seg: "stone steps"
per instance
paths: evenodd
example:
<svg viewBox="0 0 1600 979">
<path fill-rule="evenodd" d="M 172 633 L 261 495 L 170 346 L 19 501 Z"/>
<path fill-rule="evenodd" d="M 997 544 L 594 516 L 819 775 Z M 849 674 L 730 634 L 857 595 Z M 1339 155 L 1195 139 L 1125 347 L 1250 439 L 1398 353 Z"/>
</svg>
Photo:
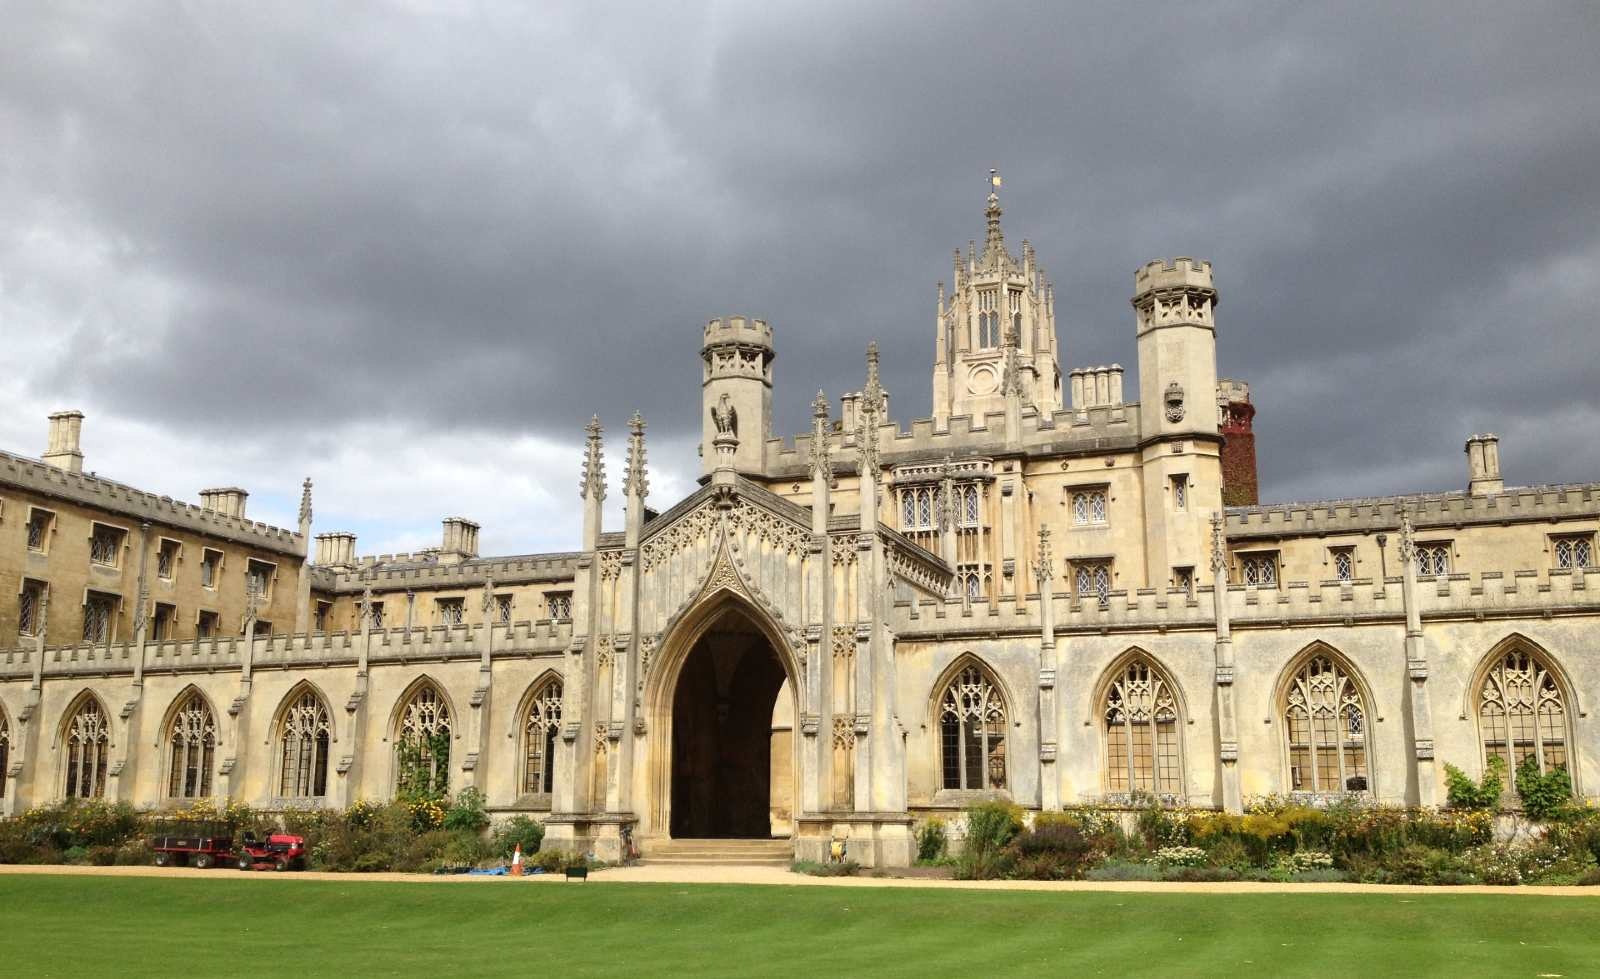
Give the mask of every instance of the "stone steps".
<svg viewBox="0 0 1600 979">
<path fill-rule="evenodd" d="M 793 843 L 787 839 L 766 840 L 758 839 L 668 839 L 649 842 L 644 848 L 642 862 L 652 865 L 746 865 L 787 867 L 793 860 Z"/>
</svg>

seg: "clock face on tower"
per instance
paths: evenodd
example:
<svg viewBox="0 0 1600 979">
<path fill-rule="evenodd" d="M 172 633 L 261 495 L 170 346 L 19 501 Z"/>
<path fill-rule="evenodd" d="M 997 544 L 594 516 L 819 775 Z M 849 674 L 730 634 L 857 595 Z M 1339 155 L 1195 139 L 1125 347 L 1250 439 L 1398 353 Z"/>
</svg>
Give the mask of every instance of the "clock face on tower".
<svg viewBox="0 0 1600 979">
<path fill-rule="evenodd" d="M 989 365 L 983 365 L 972 368 L 969 374 L 967 385 L 969 393 L 973 395 L 986 395 L 994 393 L 999 387 L 998 377 L 993 367 Z"/>
</svg>

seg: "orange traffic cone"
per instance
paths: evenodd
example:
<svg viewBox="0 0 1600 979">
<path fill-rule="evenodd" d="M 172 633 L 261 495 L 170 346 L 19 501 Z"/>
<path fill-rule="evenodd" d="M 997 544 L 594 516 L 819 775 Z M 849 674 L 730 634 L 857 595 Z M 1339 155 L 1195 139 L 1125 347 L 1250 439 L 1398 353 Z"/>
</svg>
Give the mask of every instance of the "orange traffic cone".
<svg viewBox="0 0 1600 979">
<path fill-rule="evenodd" d="M 524 871 L 522 851 L 521 852 L 520 843 L 516 845 L 510 871 L 510 876 L 522 876 Z"/>
</svg>

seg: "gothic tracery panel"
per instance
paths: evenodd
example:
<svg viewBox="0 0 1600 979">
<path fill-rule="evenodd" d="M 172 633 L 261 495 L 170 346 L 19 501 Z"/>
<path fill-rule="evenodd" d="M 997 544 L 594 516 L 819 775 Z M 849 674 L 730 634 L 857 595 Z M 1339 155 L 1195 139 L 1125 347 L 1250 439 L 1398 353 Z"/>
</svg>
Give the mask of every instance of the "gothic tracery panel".
<svg viewBox="0 0 1600 979">
<path fill-rule="evenodd" d="M 279 797 L 294 799 L 314 799 L 326 796 L 329 751 L 332 735 L 330 715 L 327 706 L 317 694 L 309 689 L 302 689 L 284 711 L 280 720 L 277 741 L 278 778 L 277 793 Z"/>
<path fill-rule="evenodd" d="M 69 721 L 65 731 L 66 765 L 65 795 L 70 798 L 98 798 L 104 795 L 108 770 L 109 721 L 99 701 L 88 695 L 81 702 Z"/>
<path fill-rule="evenodd" d="M 449 708 L 439 690 L 430 683 L 419 686 L 412 694 L 401 711 L 396 736 L 397 768 L 397 789 L 401 795 L 441 795 L 448 791 L 452 722 Z"/>
<path fill-rule="evenodd" d="M 550 794 L 553 790 L 555 744 L 558 737 L 561 721 L 563 686 L 559 679 L 552 678 L 543 682 L 530 700 L 522 728 L 523 744 L 523 762 L 522 793 L 527 794 Z"/>
<path fill-rule="evenodd" d="M 940 732 L 942 782 L 944 789 L 1005 789 L 1007 784 L 1006 741 L 1007 708 L 997 685 L 984 669 L 973 662 L 962 667 L 945 689 L 939 703 L 938 716 Z"/>
<path fill-rule="evenodd" d="M 1567 707 L 1559 684 L 1548 665 L 1532 651 L 1518 644 L 1498 657 L 1486 675 L 1479 690 L 1478 720 L 1485 758 L 1498 757 L 1507 763 L 1507 788 L 1513 788 L 1516 768 L 1527 758 L 1536 758 L 1541 772 L 1568 767 Z"/>
<path fill-rule="evenodd" d="M 1174 689 L 1162 672 L 1143 656 L 1137 656 L 1119 670 L 1107 688 L 1101 710 L 1106 736 L 1106 786 L 1113 793 L 1143 792 L 1166 796 L 1180 796 L 1183 790 L 1180 748 L 1178 741 L 1179 708 Z"/>
<path fill-rule="evenodd" d="M 208 704 L 198 692 L 190 690 L 174 713 L 168 732 L 170 756 L 167 795 L 173 798 L 205 798 L 211 796 L 217 734 L 215 719 Z"/>
<path fill-rule="evenodd" d="M 1366 736 L 1368 712 L 1359 689 L 1349 672 L 1330 656 L 1318 654 L 1308 658 L 1294 674 L 1285 692 L 1281 707 L 1289 761 L 1290 787 L 1292 791 L 1317 792 L 1364 792 L 1369 790 L 1368 753 Z"/>
</svg>

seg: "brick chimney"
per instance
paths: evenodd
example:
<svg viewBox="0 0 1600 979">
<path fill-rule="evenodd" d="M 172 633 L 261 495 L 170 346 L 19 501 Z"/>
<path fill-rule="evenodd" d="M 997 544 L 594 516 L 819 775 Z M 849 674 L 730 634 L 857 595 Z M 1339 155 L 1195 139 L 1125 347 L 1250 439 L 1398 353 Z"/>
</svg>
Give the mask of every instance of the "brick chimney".
<svg viewBox="0 0 1600 979">
<path fill-rule="evenodd" d="M 48 416 L 49 424 L 47 449 L 41 458 L 46 463 L 70 472 L 79 473 L 83 471 L 83 454 L 79 445 L 84 413 L 74 410 L 55 412 Z"/>
<path fill-rule="evenodd" d="M 1225 506 L 1251 506 L 1259 504 L 1259 493 L 1253 427 L 1254 408 L 1251 404 L 1248 383 L 1236 380 L 1218 379 L 1217 400 L 1219 416 L 1219 431 L 1225 440 L 1220 454 L 1223 486 L 1223 502 Z"/>
</svg>

